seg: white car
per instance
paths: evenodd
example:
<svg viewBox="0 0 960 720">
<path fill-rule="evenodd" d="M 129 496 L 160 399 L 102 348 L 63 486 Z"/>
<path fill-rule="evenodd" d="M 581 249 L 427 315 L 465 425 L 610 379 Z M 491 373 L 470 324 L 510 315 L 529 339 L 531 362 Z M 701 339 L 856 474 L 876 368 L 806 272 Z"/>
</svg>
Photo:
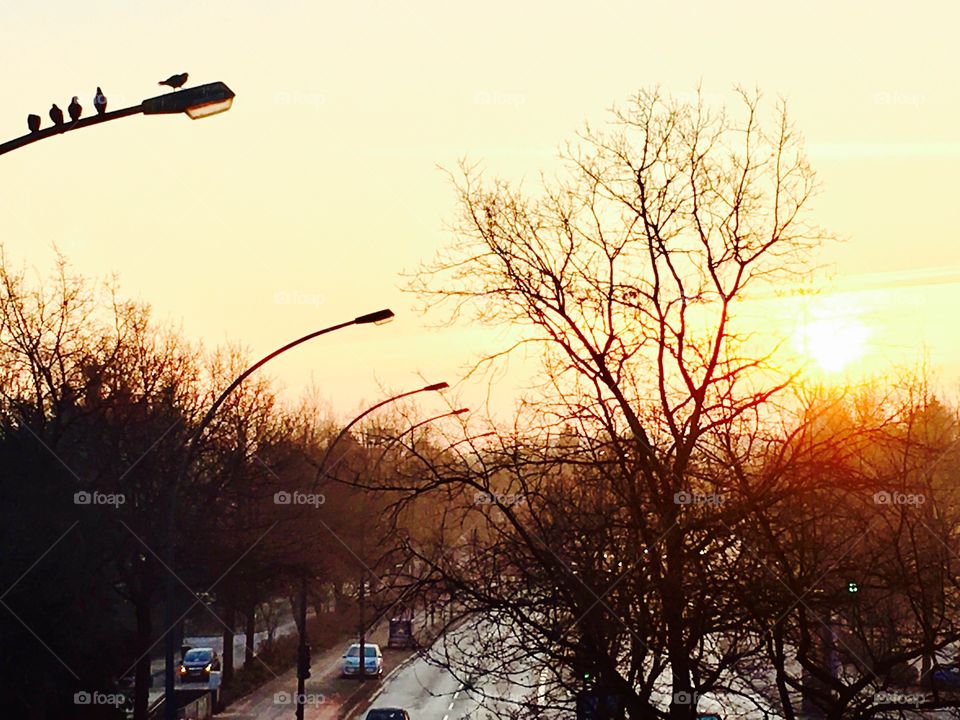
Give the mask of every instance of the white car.
<svg viewBox="0 0 960 720">
<path fill-rule="evenodd" d="M 383 673 L 383 662 L 381 650 L 377 644 L 365 643 L 364 648 L 365 659 L 364 666 L 364 676 L 379 678 Z M 355 677 L 359 675 L 359 659 L 360 645 L 355 643 L 350 645 L 343 657 L 341 677 Z"/>
</svg>

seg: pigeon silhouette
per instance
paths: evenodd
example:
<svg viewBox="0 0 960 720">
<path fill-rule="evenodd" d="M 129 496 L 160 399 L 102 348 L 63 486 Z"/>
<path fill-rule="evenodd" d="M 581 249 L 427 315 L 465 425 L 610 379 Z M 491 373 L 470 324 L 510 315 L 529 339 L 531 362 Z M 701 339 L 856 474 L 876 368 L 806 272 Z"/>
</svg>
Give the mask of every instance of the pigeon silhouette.
<svg viewBox="0 0 960 720">
<path fill-rule="evenodd" d="M 79 102 L 77 96 L 73 96 L 72 101 L 68 107 L 68 111 L 71 119 L 74 123 L 81 117 L 82 113 L 82 107 Z"/>
<path fill-rule="evenodd" d="M 174 89 L 177 89 L 183 86 L 188 80 L 188 73 L 183 73 L 171 76 L 167 79 L 158 83 L 160 85 L 166 85 Z"/>
<path fill-rule="evenodd" d="M 96 89 L 96 94 L 93 100 L 95 109 L 98 115 L 102 115 L 106 113 L 107 107 L 107 99 L 99 86 Z"/>
<path fill-rule="evenodd" d="M 27 120 L 28 127 L 31 133 L 34 133 L 39 131 L 41 124 L 41 116 L 33 114 L 29 114 Z"/>
<path fill-rule="evenodd" d="M 51 119 L 55 125 L 60 126 L 64 124 L 64 118 L 63 111 L 54 103 L 51 108 L 49 112 Z"/>
</svg>

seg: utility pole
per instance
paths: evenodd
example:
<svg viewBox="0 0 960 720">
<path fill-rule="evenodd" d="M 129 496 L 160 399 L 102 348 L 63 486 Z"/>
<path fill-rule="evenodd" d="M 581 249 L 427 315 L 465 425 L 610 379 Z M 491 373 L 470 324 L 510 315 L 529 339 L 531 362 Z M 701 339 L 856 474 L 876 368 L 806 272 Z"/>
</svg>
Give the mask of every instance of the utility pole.
<svg viewBox="0 0 960 720">
<path fill-rule="evenodd" d="M 310 647 L 307 641 L 306 616 L 307 594 L 307 581 L 306 574 L 304 571 L 301 576 L 300 600 L 298 610 L 298 623 L 300 631 L 300 637 L 297 660 L 297 694 L 295 701 L 296 720 L 304 720 L 305 685 L 305 681 L 310 675 Z"/>
<path fill-rule="evenodd" d="M 359 678 L 362 683 L 365 679 L 365 572 L 361 569 L 359 596 L 359 625 L 358 629 L 359 639 Z"/>
</svg>

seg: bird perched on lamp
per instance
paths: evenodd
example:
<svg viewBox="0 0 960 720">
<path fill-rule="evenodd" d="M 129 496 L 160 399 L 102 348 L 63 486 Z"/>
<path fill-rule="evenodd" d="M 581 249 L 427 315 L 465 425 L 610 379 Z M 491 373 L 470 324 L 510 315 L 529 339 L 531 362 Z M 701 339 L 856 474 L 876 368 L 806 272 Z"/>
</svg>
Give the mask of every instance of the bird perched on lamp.
<svg viewBox="0 0 960 720">
<path fill-rule="evenodd" d="M 82 113 L 82 107 L 78 100 L 78 96 L 73 96 L 70 104 L 68 107 L 68 111 L 71 119 L 74 123 L 81 117 Z"/>
<path fill-rule="evenodd" d="M 64 122 L 64 118 L 63 111 L 54 103 L 51 108 L 49 112 L 51 119 L 56 126 L 61 126 Z"/>
<path fill-rule="evenodd" d="M 96 94 L 93 100 L 95 109 L 98 115 L 102 115 L 106 113 L 107 107 L 107 99 L 103 93 L 102 89 L 98 86 L 96 89 Z"/>
<path fill-rule="evenodd" d="M 29 114 L 27 119 L 28 127 L 31 133 L 34 133 L 39 131 L 41 124 L 41 116 L 34 114 Z"/>
<path fill-rule="evenodd" d="M 188 81 L 188 73 L 184 71 L 184 73 L 173 75 L 167 79 L 158 83 L 160 85 L 166 85 L 174 89 L 180 88 Z"/>
</svg>

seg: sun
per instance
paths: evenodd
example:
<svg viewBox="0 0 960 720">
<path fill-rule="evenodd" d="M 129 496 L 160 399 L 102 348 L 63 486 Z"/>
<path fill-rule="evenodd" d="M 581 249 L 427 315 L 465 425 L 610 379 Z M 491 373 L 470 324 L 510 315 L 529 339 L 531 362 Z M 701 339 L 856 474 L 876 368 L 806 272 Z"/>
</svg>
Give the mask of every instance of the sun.
<svg viewBox="0 0 960 720">
<path fill-rule="evenodd" d="M 865 356 L 870 332 L 854 311 L 840 312 L 834 311 L 817 313 L 810 320 L 802 322 L 797 331 L 796 338 L 797 349 L 805 356 L 814 362 L 823 371 L 831 373 L 840 373 Z"/>
</svg>

